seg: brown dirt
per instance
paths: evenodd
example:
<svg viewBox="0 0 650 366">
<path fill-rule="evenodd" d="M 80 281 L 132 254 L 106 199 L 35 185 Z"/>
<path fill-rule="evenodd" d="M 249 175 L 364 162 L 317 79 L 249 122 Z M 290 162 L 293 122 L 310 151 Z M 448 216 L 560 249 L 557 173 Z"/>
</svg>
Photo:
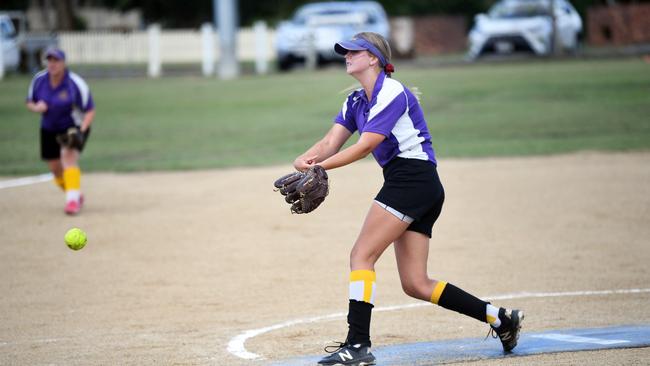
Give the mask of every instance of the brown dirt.
<svg viewBox="0 0 650 366">
<path fill-rule="evenodd" d="M 375 192 L 381 184 L 381 172 L 374 162 L 365 161 L 331 172 L 332 192 L 324 204 L 310 215 L 291 215 L 279 194 L 272 192 L 271 181 L 289 170 L 290 166 L 189 172 L 130 174 L 88 174 L 82 177 L 88 203 L 79 217 L 64 216 L 62 197 L 53 184 L 41 184 L 0 190 L 0 235 L 2 242 L 0 249 L 0 364 L 61 365 L 151 364 L 184 365 L 194 364 L 257 365 L 261 362 L 238 359 L 225 350 L 229 339 L 245 331 L 297 319 L 347 311 L 348 253 Z M 448 195 L 444 211 L 434 230 L 429 263 L 431 277 L 446 280 L 479 296 L 512 293 L 650 288 L 650 152 L 623 154 L 583 153 L 562 156 L 466 160 L 443 160 L 439 170 Z M 524 331 L 650 323 L 650 293 L 645 294 L 519 299 L 496 303 L 521 308 L 528 312 Z M 483 336 L 487 330 L 483 324 L 431 305 L 373 315 L 373 340 L 376 345 Z M 246 344 L 247 349 L 273 361 L 303 355 L 319 354 L 324 343 L 345 337 L 345 320 L 339 319 L 284 328 L 252 338 Z M 487 365 L 644 364 L 650 357 L 650 348 L 554 354 L 469 363 Z M 415 302 L 401 292 L 392 250 L 388 250 L 377 265 L 378 281 L 377 307 Z M 74 225 L 88 231 L 89 241 L 85 249 L 74 253 L 63 244 L 63 234 Z"/>
</svg>

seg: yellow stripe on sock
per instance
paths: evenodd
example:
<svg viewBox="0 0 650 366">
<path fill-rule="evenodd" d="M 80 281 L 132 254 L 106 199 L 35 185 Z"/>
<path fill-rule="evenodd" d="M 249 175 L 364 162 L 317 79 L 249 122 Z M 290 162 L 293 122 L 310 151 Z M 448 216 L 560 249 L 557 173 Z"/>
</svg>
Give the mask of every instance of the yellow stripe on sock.
<svg viewBox="0 0 650 366">
<path fill-rule="evenodd" d="M 491 324 L 495 323 L 496 319 L 495 317 L 488 315 L 486 315 L 487 321 L 490 325 Z"/>
<path fill-rule="evenodd" d="M 373 284 L 376 280 L 376 272 L 369 270 L 355 270 L 350 273 L 350 282 L 363 281 L 364 285 L 363 290 L 363 302 L 371 303 L 373 292 Z"/>
<path fill-rule="evenodd" d="M 350 273 L 350 281 L 375 281 L 376 279 L 376 274 L 374 271 L 370 270 L 355 270 Z"/>
<path fill-rule="evenodd" d="M 64 170 L 63 175 L 64 180 L 65 184 L 65 190 L 80 190 L 80 180 L 81 172 L 78 167 L 69 167 Z"/>
<path fill-rule="evenodd" d="M 438 281 L 435 287 L 431 296 L 431 300 L 430 301 L 435 304 L 438 304 L 440 297 L 444 290 L 447 284 L 447 282 L 442 281 Z"/>
</svg>

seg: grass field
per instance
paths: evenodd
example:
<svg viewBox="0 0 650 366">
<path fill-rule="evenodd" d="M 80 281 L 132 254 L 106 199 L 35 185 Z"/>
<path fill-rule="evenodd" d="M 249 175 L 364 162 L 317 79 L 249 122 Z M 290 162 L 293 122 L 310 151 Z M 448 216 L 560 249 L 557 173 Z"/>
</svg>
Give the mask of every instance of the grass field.
<svg viewBox="0 0 650 366">
<path fill-rule="evenodd" d="M 342 91 L 355 82 L 342 71 L 330 69 L 314 73 L 301 72 L 261 77 L 247 76 L 234 81 L 196 78 L 130 79 L 88 79 L 98 109 L 90 142 L 82 163 L 85 171 L 127 171 L 197 169 L 289 163 L 327 130 L 346 96 Z M 397 66 L 395 77 L 409 87 L 417 86 L 422 93 L 422 104 L 434 141 L 434 146 L 441 157 L 505 156 L 547 154 L 584 150 L 633 150 L 650 149 L 650 66 L 637 59 L 622 60 L 542 62 L 504 64 L 488 64 L 420 69 Z M 44 172 L 45 168 L 38 155 L 38 117 L 25 109 L 23 101 L 30 79 L 11 75 L 0 83 L 0 175 L 21 175 Z"/>
<path fill-rule="evenodd" d="M 50 182 L 0 188 L 0 279 L 0 365 L 172 365 L 285 366 L 295 358 L 320 357 L 324 346 L 345 338 L 349 282 L 349 254 L 375 193 L 383 183 L 381 169 L 370 159 L 330 172 L 331 190 L 327 200 L 310 215 L 292 215 L 282 196 L 273 190 L 272 182 L 290 169 L 291 160 L 328 129 L 353 81 L 339 69 L 259 77 L 247 76 L 235 81 L 170 76 L 159 80 L 133 79 L 88 79 L 96 99 L 98 115 L 90 142 L 82 160 L 85 203 L 81 215 L 64 215 L 65 194 Z M 396 78 L 423 91 L 422 102 L 441 161 L 439 172 L 445 188 L 445 205 L 431 238 L 427 267 L 430 277 L 449 282 L 494 304 L 525 310 L 526 318 L 520 343 L 512 354 L 502 355 L 498 339 L 484 339 L 488 325 L 404 295 L 393 247 L 376 263 L 377 293 L 371 331 L 373 346 L 382 366 L 434 364 L 438 362 L 417 349 L 425 342 L 448 345 L 447 340 L 461 341 L 460 348 L 448 347 L 449 354 L 477 347 L 484 351 L 460 364 L 488 366 L 645 365 L 650 358 L 650 333 L 641 348 L 557 353 L 539 343 L 541 333 L 561 335 L 570 330 L 650 325 L 650 225 L 650 64 L 629 60 L 495 63 L 423 68 L 399 66 Z M 0 183 L 10 180 L 8 175 L 30 175 L 47 171 L 38 156 L 38 116 L 27 112 L 23 103 L 30 78 L 11 75 L 0 83 Z M 89 233 L 85 249 L 72 252 L 62 239 L 72 226 Z M 582 347 L 604 339 L 602 330 L 580 339 L 564 338 Z M 617 346 L 628 347 L 633 339 L 616 337 Z M 390 361 L 379 352 L 390 352 L 401 360 Z M 251 168 L 207 169 L 236 166 L 256 166 Z M 250 360 L 242 351 L 262 357 Z M 532 350 L 545 353 L 522 357 Z"/>
</svg>

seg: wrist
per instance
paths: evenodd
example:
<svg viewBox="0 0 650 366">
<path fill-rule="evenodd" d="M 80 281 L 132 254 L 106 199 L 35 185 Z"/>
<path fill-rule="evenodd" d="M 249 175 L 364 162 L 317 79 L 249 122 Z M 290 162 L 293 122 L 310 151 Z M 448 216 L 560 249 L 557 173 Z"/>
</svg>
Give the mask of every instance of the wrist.
<svg viewBox="0 0 650 366">
<path fill-rule="evenodd" d="M 326 162 L 328 161 L 326 160 L 313 165 L 318 165 L 322 167 L 325 170 L 329 170 L 333 168 L 330 163 Z"/>
</svg>

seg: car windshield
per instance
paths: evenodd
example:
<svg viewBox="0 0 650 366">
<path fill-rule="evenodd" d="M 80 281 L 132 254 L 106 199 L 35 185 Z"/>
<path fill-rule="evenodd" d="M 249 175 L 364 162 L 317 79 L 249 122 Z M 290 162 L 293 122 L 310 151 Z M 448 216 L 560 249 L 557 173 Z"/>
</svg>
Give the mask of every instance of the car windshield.
<svg viewBox="0 0 650 366">
<path fill-rule="evenodd" d="M 541 2 L 521 1 L 519 2 L 509 1 L 507 2 L 501 2 L 492 7 L 489 12 L 489 16 L 493 18 L 521 18 L 541 16 L 549 16 L 550 12 L 549 5 L 545 2 Z"/>
<path fill-rule="evenodd" d="M 304 24 L 310 17 L 319 16 L 336 16 L 345 15 L 349 14 L 349 11 L 344 9 L 305 9 L 302 11 L 300 11 L 295 15 L 294 20 L 295 23 Z"/>
<path fill-rule="evenodd" d="M 4 21 L 0 20 L 0 34 L 1 34 L 3 38 L 10 38 L 15 36 L 15 31 L 12 24 L 8 21 Z"/>
<path fill-rule="evenodd" d="M 298 11 L 294 17 L 293 22 L 297 24 L 318 23 L 372 23 L 376 20 L 372 15 L 359 9 L 327 8 L 306 7 Z"/>
</svg>

